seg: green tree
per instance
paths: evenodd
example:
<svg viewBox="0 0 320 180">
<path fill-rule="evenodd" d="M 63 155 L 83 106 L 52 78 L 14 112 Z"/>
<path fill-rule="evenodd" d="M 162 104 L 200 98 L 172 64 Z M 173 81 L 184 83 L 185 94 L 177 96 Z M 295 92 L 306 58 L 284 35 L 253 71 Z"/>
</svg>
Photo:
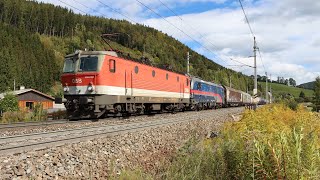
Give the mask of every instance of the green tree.
<svg viewBox="0 0 320 180">
<path fill-rule="evenodd" d="M 302 91 L 301 91 L 298 98 L 296 98 L 296 101 L 299 103 L 305 102 L 306 100 L 305 93 Z"/>
<path fill-rule="evenodd" d="M 296 86 L 296 82 L 293 78 L 289 78 L 289 84 L 295 87 Z"/>
<path fill-rule="evenodd" d="M 300 98 L 305 98 L 305 94 L 302 90 L 299 95 Z"/>
<path fill-rule="evenodd" d="M 320 109 L 320 76 L 316 78 L 315 85 L 314 93 L 315 97 L 314 98 L 314 102 L 316 106 L 316 111 L 319 111 Z"/>
<path fill-rule="evenodd" d="M 9 92 L 8 94 L 7 92 L 2 100 L 0 100 L 0 108 L 3 112 L 14 111 L 18 111 L 19 109 L 18 105 L 18 101 L 17 97 L 13 94 Z"/>
<path fill-rule="evenodd" d="M 233 87 L 246 92 L 247 86 L 251 89 L 253 88 L 253 80 L 244 75 L 223 67 L 211 60 L 195 52 L 177 40 L 155 29 L 137 24 L 132 24 L 125 20 L 117 20 L 85 15 L 76 14 L 71 10 L 62 7 L 35 1 L 15 0 L 0 0 L 0 57 L 2 64 L 0 64 L 0 92 L 5 90 L 16 80 L 17 85 L 23 85 L 45 92 L 49 92 L 55 81 L 59 81 L 62 68 L 63 58 L 66 54 L 71 53 L 78 49 L 83 49 L 87 48 L 96 50 L 111 49 L 106 44 L 101 41 L 100 36 L 103 33 L 120 33 L 122 36 L 116 37 L 109 41 L 113 48 L 120 50 L 128 54 L 133 58 L 140 59 L 142 55 L 150 59 L 153 65 L 158 67 L 170 64 L 172 71 L 186 73 L 186 53 L 189 51 L 191 55 L 190 63 L 192 63 L 191 74 L 200 77 L 205 80 L 212 81 L 225 85 L 229 85 L 229 76 L 232 80 Z"/>
</svg>

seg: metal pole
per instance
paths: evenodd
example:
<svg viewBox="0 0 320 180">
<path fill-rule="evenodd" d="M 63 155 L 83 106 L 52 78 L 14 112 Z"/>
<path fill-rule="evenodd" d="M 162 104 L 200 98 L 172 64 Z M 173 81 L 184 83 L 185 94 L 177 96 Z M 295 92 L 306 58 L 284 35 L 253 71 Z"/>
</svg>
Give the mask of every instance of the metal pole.
<svg viewBox="0 0 320 180">
<path fill-rule="evenodd" d="M 270 103 L 272 103 L 272 87 L 271 89 L 272 81 L 272 77 L 270 73 L 270 82 L 271 80 L 270 87 Z"/>
<path fill-rule="evenodd" d="M 257 47 L 256 44 L 256 39 L 254 36 L 254 47 L 253 45 L 254 51 L 254 84 L 253 95 L 256 96 L 257 94 L 257 71 L 256 56 Z"/>
<path fill-rule="evenodd" d="M 188 50 L 187 55 L 187 75 L 189 75 L 189 67 L 190 55 Z"/>
<path fill-rule="evenodd" d="M 265 72 L 266 76 L 266 100 L 268 104 L 268 79 L 267 72 Z"/>
<path fill-rule="evenodd" d="M 255 111 L 258 105 L 258 102 L 256 98 L 257 98 L 257 71 L 256 56 L 257 47 L 256 44 L 256 39 L 254 36 L 254 45 L 253 47 L 254 51 L 253 49 L 254 55 L 254 87 L 253 91 L 254 103 L 253 108 Z"/>
</svg>

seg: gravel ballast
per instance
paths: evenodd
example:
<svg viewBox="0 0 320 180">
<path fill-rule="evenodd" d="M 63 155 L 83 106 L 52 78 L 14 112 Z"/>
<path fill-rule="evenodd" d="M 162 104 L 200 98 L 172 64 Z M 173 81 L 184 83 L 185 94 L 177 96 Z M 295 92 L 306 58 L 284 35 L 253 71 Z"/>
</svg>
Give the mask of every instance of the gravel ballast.
<svg viewBox="0 0 320 180">
<path fill-rule="evenodd" d="M 244 108 L 232 108 L 197 112 L 180 113 L 173 115 L 182 118 L 186 117 L 190 113 L 198 113 L 199 115 L 196 120 L 183 123 L 172 124 L 156 128 L 135 132 L 126 133 L 102 138 L 96 138 L 92 140 L 55 147 L 45 149 L 36 151 L 31 151 L 19 154 L 4 156 L 0 156 L 0 179 L 94 179 L 103 179 L 120 174 L 123 169 L 132 169 L 136 167 L 141 167 L 147 171 L 151 171 L 157 167 L 164 160 L 169 157 L 191 137 L 195 135 L 200 136 L 204 136 L 213 131 L 218 131 L 222 124 L 233 119 L 231 115 L 241 113 Z M 212 113 L 211 118 L 202 119 L 201 113 Z M 165 118 L 165 116 L 151 118 Z"/>
</svg>

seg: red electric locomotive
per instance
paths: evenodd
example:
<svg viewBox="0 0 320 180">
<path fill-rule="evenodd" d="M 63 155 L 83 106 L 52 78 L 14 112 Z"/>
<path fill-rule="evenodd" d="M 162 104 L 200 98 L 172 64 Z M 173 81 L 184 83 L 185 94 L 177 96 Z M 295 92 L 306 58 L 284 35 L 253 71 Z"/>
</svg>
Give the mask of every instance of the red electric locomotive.
<svg viewBox="0 0 320 180">
<path fill-rule="evenodd" d="M 69 117 L 77 119 L 84 118 L 98 118 L 110 114 L 140 114 L 153 111 L 169 111 L 182 110 L 189 104 L 190 92 L 190 81 L 189 77 L 185 75 L 154 67 L 118 56 L 117 52 L 111 51 L 76 51 L 78 52 L 66 56 L 63 72 L 61 80 L 64 90 L 64 99 L 56 99 L 65 104 Z"/>
</svg>

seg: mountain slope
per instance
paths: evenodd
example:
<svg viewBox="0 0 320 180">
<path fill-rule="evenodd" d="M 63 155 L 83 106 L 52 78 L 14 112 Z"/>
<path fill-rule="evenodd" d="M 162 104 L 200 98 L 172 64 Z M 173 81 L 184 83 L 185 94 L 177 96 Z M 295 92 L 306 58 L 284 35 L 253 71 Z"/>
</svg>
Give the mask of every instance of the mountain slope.
<svg viewBox="0 0 320 180">
<path fill-rule="evenodd" d="M 298 85 L 298 87 L 306 89 L 314 90 L 315 85 L 315 81 L 310 82 L 306 83 L 305 83 Z"/>
<path fill-rule="evenodd" d="M 109 19 L 84 15 L 75 14 L 71 11 L 61 7 L 56 7 L 50 4 L 39 3 L 31 1 L 17 0 L 2 0 L 0 3 L 0 23 L 2 27 L 6 27 L 4 34 L 6 33 L 13 38 L 11 43 L 26 47 L 19 50 L 17 46 L 6 47 L 5 43 L 0 44 L 1 49 L 14 55 L 7 56 L 5 52 L 0 55 L 7 66 L 13 62 L 20 68 L 9 68 L 6 73 L 0 72 L 2 78 L 0 86 L 0 91 L 6 90 L 15 78 L 18 85 L 22 85 L 48 92 L 55 81 L 59 81 L 59 75 L 62 69 L 62 63 L 64 55 L 71 53 L 78 49 L 83 49 L 102 50 L 111 48 L 101 41 L 100 35 L 103 33 L 119 33 L 122 35 L 110 42 L 113 49 L 119 49 L 134 58 L 139 58 L 143 55 L 151 60 L 152 65 L 161 67 L 170 65 L 174 71 L 182 72 L 186 72 L 186 55 L 189 50 L 192 55 L 191 62 L 191 74 L 210 81 L 227 85 L 230 77 L 232 80 L 232 86 L 237 89 L 246 90 L 247 83 L 251 90 L 253 86 L 253 80 L 249 77 L 221 66 L 201 55 L 195 52 L 177 40 L 159 31 L 142 25 L 134 25 L 126 21 Z M 22 65 L 25 60 L 29 65 L 28 69 Z M 24 53 L 29 54 L 24 58 L 20 58 Z M 24 41 L 32 36 L 32 40 Z M 1 38 L 5 36 L 2 33 Z M 28 71 L 32 72 L 27 75 Z"/>
<path fill-rule="evenodd" d="M 285 85 L 276 83 L 268 83 L 268 89 L 270 89 L 270 85 L 271 85 L 272 91 L 273 96 L 277 98 L 278 97 L 284 94 L 290 94 L 294 96 L 295 97 L 299 97 L 301 91 L 303 91 L 304 92 L 306 97 L 313 97 L 314 92 L 315 91 L 306 89 L 290 86 Z M 260 87 L 262 87 L 263 91 L 265 91 L 265 82 L 258 82 Z M 265 94 L 264 92 L 263 94 Z"/>
</svg>

